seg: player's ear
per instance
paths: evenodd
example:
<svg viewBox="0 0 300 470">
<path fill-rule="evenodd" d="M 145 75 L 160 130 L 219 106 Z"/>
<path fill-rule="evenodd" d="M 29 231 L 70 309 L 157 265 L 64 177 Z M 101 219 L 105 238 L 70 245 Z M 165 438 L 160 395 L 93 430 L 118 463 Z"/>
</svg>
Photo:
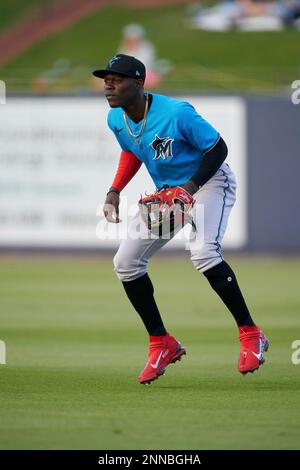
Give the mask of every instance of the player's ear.
<svg viewBox="0 0 300 470">
<path fill-rule="evenodd" d="M 138 90 L 143 89 L 144 85 L 144 81 L 141 79 L 136 79 L 136 87 Z"/>
</svg>

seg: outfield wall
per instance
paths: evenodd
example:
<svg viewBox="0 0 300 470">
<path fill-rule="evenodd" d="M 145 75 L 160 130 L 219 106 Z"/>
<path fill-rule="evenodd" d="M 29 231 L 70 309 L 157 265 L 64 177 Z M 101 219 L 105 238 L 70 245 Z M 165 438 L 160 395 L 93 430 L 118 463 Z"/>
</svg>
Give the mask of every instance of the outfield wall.
<svg viewBox="0 0 300 470">
<path fill-rule="evenodd" d="M 102 217 L 101 205 L 111 181 L 118 161 L 119 149 L 113 135 L 106 125 L 108 105 L 102 97 L 58 97 L 52 98 L 9 97 L 0 112 L 0 247 L 107 249 L 116 247 L 126 233 L 126 222 L 116 226 L 106 224 Z M 300 168 L 300 106 L 295 106 L 287 99 L 186 96 L 179 97 L 193 103 L 197 110 L 221 132 L 229 147 L 228 162 L 236 173 L 238 181 L 238 202 L 233 210 L 223 246 L 234 250 L 283 250 L 300 248 L 297 185 L 297 179 Z M 120 217 L 136 212 L 136 201 L 145 190 L 152 191 L 153 183 L 143 168 L 124 191 Z M 174 248 L 185 246 L 187 234 L 181 234 L 167 246 Z"/>
<path fill-rule="evenodd" d="M 248 203 L 248 239 L 247 246 L 249 250 L 258 251 L 272 251 L 281 252 L 300 250 L 300 119 L 300 104 L 294 105 L 289 99 L 279 98 L 254 97 L 246 100 L 247 112 L 247 136 L 248 195 L 247 199 Z"/>
</svg>

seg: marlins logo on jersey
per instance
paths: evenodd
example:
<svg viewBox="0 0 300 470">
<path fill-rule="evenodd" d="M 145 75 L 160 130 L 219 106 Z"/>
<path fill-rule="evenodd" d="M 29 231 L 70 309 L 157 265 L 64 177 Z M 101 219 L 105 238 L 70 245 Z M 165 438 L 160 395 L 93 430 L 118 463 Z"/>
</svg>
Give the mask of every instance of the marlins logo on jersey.
<svg viewBox="0 0 300 470">
<path fill-rule="evenodd" d="M 168 157 L 173 157 L 172 148 L 172 142 L 175 140 L 169 137 L 165 137 L 161 138 L 156 133 L 155 138 L 151 144 L 152 147 L 155 151 L 155 155 L 152 160 L 156 160 L 160 158 L 164 159 Z"/>
</svg>

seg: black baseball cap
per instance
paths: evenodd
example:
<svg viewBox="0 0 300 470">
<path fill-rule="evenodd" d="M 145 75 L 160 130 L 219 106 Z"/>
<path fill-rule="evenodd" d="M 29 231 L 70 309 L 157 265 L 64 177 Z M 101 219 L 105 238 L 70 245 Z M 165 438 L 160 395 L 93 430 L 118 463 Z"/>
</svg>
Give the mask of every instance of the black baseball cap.
<svg viewBox="0 0 300 470">
<path fill-rule="evenodd" d="M 96 70 L 93 73 L 96 77 L 103 78 L 110 73 L 116 73 L 128 77 L 145 80 L 146 72 L 145 65 L 135 57 L 123 54 L 117 54 L 110 59 L 107 65 L 106 69 L 102 69 Z"/>
</svg>

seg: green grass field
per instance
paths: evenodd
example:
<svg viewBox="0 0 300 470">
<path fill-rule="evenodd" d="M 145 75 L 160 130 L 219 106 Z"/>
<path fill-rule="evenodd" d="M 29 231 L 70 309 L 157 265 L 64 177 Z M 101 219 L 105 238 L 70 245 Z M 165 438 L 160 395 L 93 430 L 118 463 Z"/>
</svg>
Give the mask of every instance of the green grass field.
<svg viewBox="0 0 300 470">
<path fill-rule="evenodd" d="M 110 258 L 16 258 L 2 257 L 0 261 L 0 339 L 6 342 L 8 364 L 0 366 L 0 449 L 299 449 L 300 415 L 300 367 L 291 363 L 291 343 L 300 337 L 300 303 L 299 290 L 300 260 L 230 258 L 257 323 L 263 327 L 271 341 L 266 364 L 254 374 L 243 376 L 237 373 L 236 365 L 239 346 L 235 324 L 204 278 L 195 272 L 188 259 L 153 259 L 150 271 L 156 290 L 156 296 L 167 326 L 187 348 L 188 353 L 182 362 L 170 366 L 164 376 L 150 386 L 140 386 L 136 378 L 147 359 L 147 338 L 140 321 L 129 305 L 119 282 L 112 271 Z"/>
<path fill-rule="evenodd" d="M 97 67 L 105 65 L 109 57 L 116 53 L 121 39 L 123 27 L 129 23 L 136 22 L 144 26 L 150 39 L 156 47 L 158 59 L 168 59 L 172 65 L 172 69 L 164 78 L 160 90 L 171 91 L 183 91 L 216 90 L 220 92 L 264 92 L 290 91 L 291 84 L 299 74 L 299 31 L 287 30 L 280 32 L 210 32 L 190 29 L 187 24 L 187 5 L 151 8 L 131 8 L 117 5 L 104 8 L 87 16 L 59 33 L 52 35 L 31 47 L 19 56 L 0 69 L 0 78 L 6 82 L 8 92 L 32 90 L 34 80 L 53 67 L 57 59 L 66 59 L 70 65 L 69 69 L 55 81 L 49 85 L 49 91 L 62 92 L 73 90 L 79 92 L 91 86 L 91 71 Z"/>
<path fill-rule="evenodd" d="M 5 30 L 12 26 L 17 22 L 35 11 L 37 7 L 42 8 L 42 4 L 41 0 L 5 0 L 1 2 L 0 9 L 0 33 Z"/>
</svg>

